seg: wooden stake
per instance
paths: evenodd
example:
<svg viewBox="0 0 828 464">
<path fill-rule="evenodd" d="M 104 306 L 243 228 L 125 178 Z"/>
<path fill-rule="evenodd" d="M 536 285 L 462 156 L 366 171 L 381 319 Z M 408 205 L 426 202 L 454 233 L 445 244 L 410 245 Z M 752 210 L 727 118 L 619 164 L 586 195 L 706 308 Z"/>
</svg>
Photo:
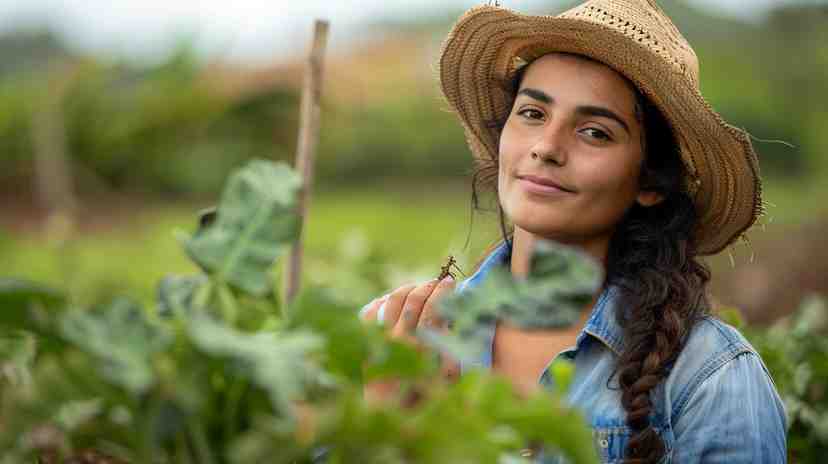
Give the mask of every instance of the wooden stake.
<svg viewBox="0 0 828 464">
<path fill-rule="evenodd" d="M 51 79 L 48 93 L 44 95 L 38 109 L 33 114 L 32 125 L 32 136 L 34 148 L 34 169 L 38 201 L 47 213 L 44 230 L 48 238 L 61 245 L 74 233 L 77 204 L 73 186 L 73 177 L 67 149 L 66 132 L 62 104 L 66 90 L 73 78 L 72 74 L 68 67 L 56 66 L 53 72 L 55 77 Z"/>
<path fill-rule="evenodd" d="M 313 174 L 313 163 L 318 140 L 320 109 L 320 103 L 323 75 L 323 61 L 329 26 L 328 21 L 316 20 L 314 27 L 314 36 L 306 67 L 301 100 L 300 117 L 300 126 L 297 146 L 296 161 L 296 167 L 303 179 L 303 185 L 299 195 L 298 212 L 301 227 L 299 236 L 291 249 L 289 258 L 285 272 L 285 283 L 284 296 L 286 304 L 292 302 L 300 287 L 302 266 L 304 225 L 308 213 Z"/>
</svg>

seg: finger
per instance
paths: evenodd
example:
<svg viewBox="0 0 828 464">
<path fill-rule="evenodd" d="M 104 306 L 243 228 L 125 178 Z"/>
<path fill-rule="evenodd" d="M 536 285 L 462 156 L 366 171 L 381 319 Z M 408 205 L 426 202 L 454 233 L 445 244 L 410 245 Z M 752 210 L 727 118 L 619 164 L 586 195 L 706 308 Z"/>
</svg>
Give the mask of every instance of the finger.
<svg viewBox="0 0 828 464">
<path fill-rule="evenodd" d="M 438 282 L 436 278 L 417 287 L 408 294 L 403 304 L 399 319 L 391 333 L 395 335 L 400 335 L 413 332 L 416 328 L 425 303 L 434 290 Z"/>
<path fill-rule="evenodd" d="M 367 321 L 375 321 L 377 317 L 378 310 L 387 299 L 389 295 L 384 295 L 373 300 L 362 308 L 359 312 L 359 316 L 362 320 Z"/>
<path fill-rule="evenodd" d="M 425 303 L 418 322 L 418 327 L 441 328 L 445 327 L 445 321 L 439 316 L 438 305 L 441 298 L 454 292 L 456 283 L 451 275 L 441 280 L 429 297 Z"/>
<path fill-rule="evenodd" d="M 391 293 L 388 299 L 385 303 L 385 307 L 383 321 L 384 326 L 390 330 L 395 326 L 400 315 L 405 300 L 408 294 L 416 288 L 416 284 L 411 284 L 400 287 Z"/>
</svg>

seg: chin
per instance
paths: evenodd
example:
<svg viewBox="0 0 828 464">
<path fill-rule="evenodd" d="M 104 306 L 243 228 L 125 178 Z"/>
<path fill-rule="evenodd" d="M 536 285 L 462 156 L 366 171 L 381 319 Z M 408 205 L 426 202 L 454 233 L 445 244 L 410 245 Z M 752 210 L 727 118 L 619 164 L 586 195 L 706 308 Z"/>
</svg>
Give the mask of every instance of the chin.
<svg viewBox="0 0 828 464">
<path fill-rule="evenodd" d="M 551 212 L 545 212 L 534 209 L 531 211 L 517 211 L 515 215 L 509 216 L 512 223 L 517 227 L 534 235 L 546 237 L 560 237 L 568 235 L 567 231 L 572 228 L 571 222 L 557 216 L 558 211 Z"/>
</svg>

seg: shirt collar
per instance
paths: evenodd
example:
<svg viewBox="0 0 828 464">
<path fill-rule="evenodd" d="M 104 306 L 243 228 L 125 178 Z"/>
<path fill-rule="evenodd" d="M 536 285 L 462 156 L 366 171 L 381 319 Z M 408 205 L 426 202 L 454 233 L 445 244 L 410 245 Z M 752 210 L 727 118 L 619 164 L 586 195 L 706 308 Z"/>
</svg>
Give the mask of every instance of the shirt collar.
<svg viewBox="0 0 828 464">
<path fill-rule="evenodd" d="M 590 317 L 576 340 L 576 349 L 580 349 L 589 340 L 597 340 L 613 351 L 616 355 L 620 355 L 623 348 L 621 327 L 617 324 L 615 313 L 620 300 L 620 289 L 613 284 L 604 288 L 592 310 Z M 485 258 L 474 274 L 459 284 L 457 291 L 462 292 L 479 285 L 491 270 L 499 266 L 509 266 L 511 261 L 511 242 L 504 241 Z"/>
</svg>

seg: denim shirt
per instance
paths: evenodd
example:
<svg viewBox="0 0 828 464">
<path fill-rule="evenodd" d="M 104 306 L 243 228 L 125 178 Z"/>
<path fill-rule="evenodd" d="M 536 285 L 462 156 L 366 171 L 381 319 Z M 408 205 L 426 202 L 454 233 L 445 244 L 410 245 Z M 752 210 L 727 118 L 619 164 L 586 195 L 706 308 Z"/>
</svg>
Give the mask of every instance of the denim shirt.
<svg viewBox="0 0 828 464">
<path fill-rule="evenodd" d="M 771 377 L 758 353 L 736 329 L 708 315 L 694 326 L 682 351 L 673 365 L 669 375 L 650 392 L 654 410 L 649 419 L 667 447 L 662 463 L 755 463 L 786 463 L 786 412 Z M 618 288 L 610 285 L 600 295 L 586 324 L 576 340 L 576 345 L 557 354 L 575 363 L 575 374 L 566 396 L 567 403 L 581 409 L 592 428 L 595 446 L 602 463 L 621 463 L 631 432 L 626 423 L 616 374 L 608 388 L 608 382 L 623 347 L 622 334 L 614 315 L 618 298 Z M 474 275 L 458 284 L 457 292 L 470 291 L 481 282 L 493 267 L 509 265 L 511 254 L 509 245 L 504 243 L 487 256 Z M 484 346 L 482 359 L 461 364 L 461 372 L 477 369 L 491 369 L 495 324 L 487 332 L 488 347 Z M 545 368 L 537 381 L 546 389 L 555 390 L 554 381 Z M 564 462 L 562 458 L 548 452 L 536 457 L 537 461 L 545 463 Z"/>
</svg>

